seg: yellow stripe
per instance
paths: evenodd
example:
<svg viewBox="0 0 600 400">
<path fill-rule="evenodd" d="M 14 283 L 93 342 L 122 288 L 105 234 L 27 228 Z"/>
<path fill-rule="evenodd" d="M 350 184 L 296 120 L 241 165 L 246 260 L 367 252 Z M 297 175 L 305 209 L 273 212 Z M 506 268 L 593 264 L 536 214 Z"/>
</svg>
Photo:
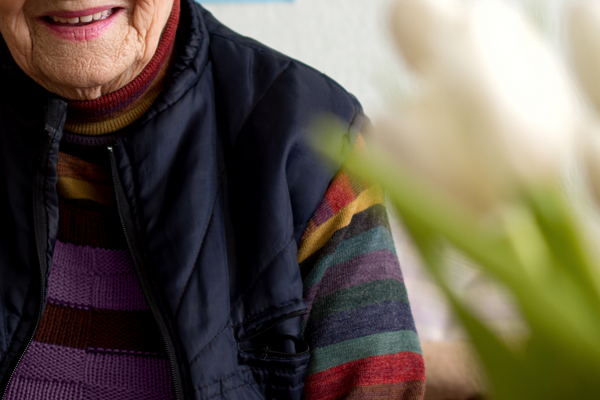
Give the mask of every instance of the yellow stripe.
<svg viewBox="0 0 600 400">
<path fill-rule="evenodd" d="M 336 231 L 349 225 L 354 215 L 363 211 L 376 204 L 385 204 L 383 192 L 381 188 L 377 186 L 373 186 L 364 191 L 353 201 L 347 205 L 334 216 L 316 229 L 300 243 L 298 254 L 298 263 L 302 262 L 322 247 L 323 247 Z"/>
<path fill-rule="evenodd" d="M 57 188 L 58 194 L 62 197 L 68 199 L 84 199 L 91 200 L 104 205 L 115 205 L 113 190 L 110 185 L 93 184 L 79 179 L 67 177 L 59 177 Z"/>
<path fill-rule="evenodd" d="M 73 133 L 92 136 L 108 134 L 116 132 L 128 126 L 137 120 L 149 110 L 153 103 L 159 95 L 162 88 L 158 88 L 149 93 L 144 94 L 144 99 L 132 109 L 128 109 L 127 112 L 116 117 L 96 122 L 80 122 L 68 121 L 65 125 L 66 130 Z"/>
<path fill-rule="evenodd" d="M 174 60 L 174 50 L 172 48 L 168 57 L 149 88 L 135 101 L 123 110 L 118 111 L 111 116 L 100 121 L 91 121 L 79 120 L 77 115 L 67 119 L 65 126 L 65 130 L 73 133 L 92 136 L 110 134 L 118 131 L 130 125 L 139 119 L 147 112 L 163 90 L 166 76 Z"/>
</svg>

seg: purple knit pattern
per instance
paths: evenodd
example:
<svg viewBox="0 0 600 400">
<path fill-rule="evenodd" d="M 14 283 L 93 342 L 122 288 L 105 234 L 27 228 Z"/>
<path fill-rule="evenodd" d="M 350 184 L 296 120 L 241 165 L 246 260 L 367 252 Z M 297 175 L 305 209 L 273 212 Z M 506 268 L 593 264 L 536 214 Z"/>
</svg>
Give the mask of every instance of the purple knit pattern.
<svg viewBox="0 0 600 400">
<path fill-rule="evenodd" d="M 81 349 L 33 341 L 18 366 L 3 400 L 173 400 L 169 363 L 163 355 L 144 353 L 119 349 Z M 104 309 L 120 311 L 143 311 L 148 309 L 129 255 L 126 251 L 81 246 L 56 241 L 53 262 L 48 281 L 48 303 L 82 309 Z"/>
<path fill-rule="evenodd" d="M 49 381 L 32 379 L 19 376 L 14 376 L 6 394 L 6 399 L 33 400 L 62 399 L 63 400 L 77 400 L 84 399 L 82 392 L 83 384 L 61 381 Z"/>
<path fill-rule="evenodd" d="M 55 247 L 53 264 L 49 279 L 48 302 L 53 304 L 84 309 L 94 308 L 124 311 L 139 311 L 148 309 L 130 258 L 126 250 L 110 250 L 99 248 L 85 247 L 67 243 L 63 243 L 57 240 Z"/>
<path fill-rule="evenodd" d="M 380 280 L 383 276 L 403 282 L 404 282 L 398 260 L 395 254 L 388 250 L 378 250 L 370 253 L 358 256 L 348 261 L 329 267 L 322 278 L 320 284 L 314 285 L 304 293 L 306 303 L 310 309 L 316 297 L 322 297 L 335 292 L 339 290 L 365 283 Z M 303 318 L 304 321 L 309 318 L 307 313 Z M 345 279 L 339 279 L 340 275 Z"/>
<path fill-rule="evenodd" d="M 125 355 L 103 354 L 90 351 L 43 343 L 33 342 L 19 365 L 18 374 L 13 378 L 5 399 L 34 400 L 60 399 L 68 400 L 134 400 L 151 399 L 162 400 L 171 399 L 170 380 L 168 362 L 163 358 Z"/>
</svg>

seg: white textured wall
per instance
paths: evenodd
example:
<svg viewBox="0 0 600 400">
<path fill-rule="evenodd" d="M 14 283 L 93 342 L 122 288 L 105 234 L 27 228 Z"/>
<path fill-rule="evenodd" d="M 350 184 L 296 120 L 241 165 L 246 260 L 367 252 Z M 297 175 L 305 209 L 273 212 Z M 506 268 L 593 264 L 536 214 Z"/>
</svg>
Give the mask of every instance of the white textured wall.
<svg viewBox="0 0 600 400">
<path fill-rule="evenodd" d="M 332 77 L 360 100 L 367 114 L 373 118 L 383 111 L 386 100 L 398 94 L 405 79 L 388 34 L 389 10 L 392 0 L 296 0 L 289 2 L 203 3 L 199 1 L 221 21 L 237 32 L 256 39 L 278 50 L 310 65 Z M 531 10 L 535 21 L 545 25 L 555 39 L 556 33 L 556 15 L 560 4 L 568 0 L 506 0 L 522 5 Z"/>
<path fill-rule="evenodd" d="M 379 84 L 385 75 L 391 75 L 390 70 L 396 68 L 396 57 L 391 51 L 385 32 L 386 14 L 390 0 L 297 0 L 293 2 L 269 3 L 250 3 L 202 4 L 222 22 L 237 32 L 254 38 L 284 53 L 302 61 L 325 73 L 337 81 L 360 100 L 368 115 L 374 115 L 381 110 L 387 87 Z M 379 85 L 385 88 L 380 90 Z"/>
</svg>

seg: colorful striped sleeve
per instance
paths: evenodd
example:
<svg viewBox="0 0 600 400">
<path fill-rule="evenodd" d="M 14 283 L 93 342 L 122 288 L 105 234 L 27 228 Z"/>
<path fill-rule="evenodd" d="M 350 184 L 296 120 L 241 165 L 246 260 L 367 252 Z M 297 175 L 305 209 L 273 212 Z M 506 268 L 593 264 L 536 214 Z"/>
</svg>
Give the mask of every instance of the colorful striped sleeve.
<svg viewBox="0 0 600 400">
<path fill-rule="evenodd" d="M 383 193 L 381 189 L 342 169 L 334 178 L 316 212 L 305 231 L 299 246 L 298 258 L 303 278 L 304 296 L 309 308 L 302 324 L 304 339 L 312 349 L 305 386 L 306 400 L 361 399 L 394 399 L 415 400 L 423 398 L 425 389 L 425 370 L 421 349 L 388 222 Z M 363 138 L 360 134 L 353 151 L 364 154 L 366 150 Z"/>
</svg>

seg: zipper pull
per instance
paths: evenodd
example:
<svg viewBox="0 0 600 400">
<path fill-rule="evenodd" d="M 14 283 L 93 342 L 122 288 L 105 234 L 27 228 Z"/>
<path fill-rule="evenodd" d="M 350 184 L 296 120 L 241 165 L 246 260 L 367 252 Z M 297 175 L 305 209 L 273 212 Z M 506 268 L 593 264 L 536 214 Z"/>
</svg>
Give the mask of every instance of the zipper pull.
<svg viewBox="0 0 600 400">
<path fill-rule="evenodd" d="M 266 360 L 270 351 L 269 346 L 265 344 L 262 346 L 263 356 L 263 360 Z"/>
</svg>

